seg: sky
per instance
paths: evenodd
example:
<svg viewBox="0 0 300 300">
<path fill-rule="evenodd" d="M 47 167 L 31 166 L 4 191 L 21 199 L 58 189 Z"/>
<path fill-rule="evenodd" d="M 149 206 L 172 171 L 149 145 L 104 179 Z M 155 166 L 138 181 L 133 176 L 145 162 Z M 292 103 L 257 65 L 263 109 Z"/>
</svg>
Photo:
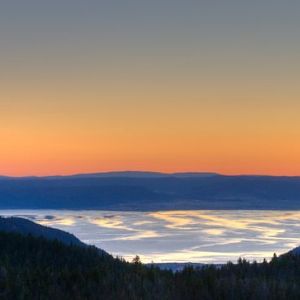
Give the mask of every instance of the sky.
<svg viewBox="0 0 300 300">
<path fill-rule="evenodd" d="M 170 172 L 187 171 L 219 172 L 226 174 L 251 174 L 300 175 L 300 29 L 300 1 L 269 0 L 253 1 L 159 0 L 116 0 L 112 1 L 80 0 L 7 0 L 0 3 L 0 174 L 19 176 L 81 173 L 117 170 L 146 170 Z"/>
</svg>

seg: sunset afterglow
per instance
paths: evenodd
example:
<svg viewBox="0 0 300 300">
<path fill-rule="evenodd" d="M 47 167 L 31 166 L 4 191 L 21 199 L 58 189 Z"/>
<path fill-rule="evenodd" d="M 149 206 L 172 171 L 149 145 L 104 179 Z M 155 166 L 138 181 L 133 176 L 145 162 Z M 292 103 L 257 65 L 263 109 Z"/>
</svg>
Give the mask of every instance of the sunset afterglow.
<svg viewBox="0 0 300 300">
<path fill-rule="evenodd" d="M 0 12 L 1 53 L 0 114 L 1 123 L 0 174 L 17 176 L 83 173 L 117 170 L 142 170 L 172 172 L 181 171 L 198 171 L 240 174 L 300 175 L 300 112 L 299 65 L 300 59 L 299 2 L 268 1 L 243 3 L 234 1 L 219 1 L 218 5 L 208 1 L 190 2 L 175 1 L 147 2 L 133 1 L 91 2 L 73 1 L 70 7 L 66 1 L 53 0 L 42 4 L 38 1 L 6 2 Z"/>
</svg>

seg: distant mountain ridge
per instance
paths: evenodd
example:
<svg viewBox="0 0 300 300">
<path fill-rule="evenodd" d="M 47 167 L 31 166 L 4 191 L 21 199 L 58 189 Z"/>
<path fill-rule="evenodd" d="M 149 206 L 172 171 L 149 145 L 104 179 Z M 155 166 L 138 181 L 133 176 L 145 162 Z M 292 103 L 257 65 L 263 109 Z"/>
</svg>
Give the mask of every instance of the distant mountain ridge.
<svg viewBox="0 0 300 300">
<path fill-rule="evenodd" d="M 182 172 L 168 173 L 148 171 L 113 171 L 109 172 L 85 173 L 81 173 L 69 175 L 61 175 L 39 176 L 25 176 L 19 177 L 0 175 L 0 180 L 3 179 L 45 179 L 78 178 L 104 178 L 108 177 L 109 178 L 114 177 L 137 178 L 151 178 L 174 177 L 203 177 L 210 176 L 221 175 L 221 174 L 210 172 Z"/>
<path fill-rule="evenodd" d="M 8 177 L 0 177 L 0 209 L 43 209 L 92 209 L 115 210 L 134 210 L 147 211 L 151 210 L 214 209 L 300 209 L 300 177 L 275 176 L 243 175 L 230 176 L 213 173 L 175 173 L 171 174 L 151 172 L 123 171 L 125 172 L 118 172 L 87 174 L 81 174 L 65 176 L 31 177 L 16 178 Z"/>
<path fill-rule="evenodd" d="M 117 171 L 113 172 L 98 173 L 86 174 L 78 174 L 67 176 L 70 177 L 122 177 L 128 177 L 139 178 L 143 177 L 147 178 L 166 177 L 201 177 L 218 175 L 220 175 L 216 173 L 200 172 L 182 172 L 170 173 L 139 171 Z"/>
</svg>

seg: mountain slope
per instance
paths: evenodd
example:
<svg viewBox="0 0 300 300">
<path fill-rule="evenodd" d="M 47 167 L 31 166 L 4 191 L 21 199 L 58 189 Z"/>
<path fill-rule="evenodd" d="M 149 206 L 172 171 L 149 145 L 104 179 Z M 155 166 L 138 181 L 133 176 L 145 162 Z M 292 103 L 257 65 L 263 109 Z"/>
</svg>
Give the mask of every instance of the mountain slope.
<svg viewBox="0 0 300 300">
<path fill-rule="evenodd" d="M 0 232 L 0 299 L 7 299 L 92 299 L 171 299 L 169 295 L 168 278 L 172 275 L 156 270 L 160 275 L 155 279 L 153 268 L 147 268 L 137 263 L 133 265 L 104 254 L 94 247 L 84 247 L 66 245 L 58 241 L 49 240 L 10 232 Z"/>
<path fill-rule="evenodd" d="M 81 242 L 78 238 L 71 234 L 61 230 L 43 226 L 23 218 L 12 217 L 6 218 L 0 217 L 0 231 L 5 232 L 9 232 L 18 233 L 23 235 L 27 235 L 29 234 L 36 237 L 43 237 L 50 240 L 57 240 L 65 244 L 70 245 L 85 246 L 85 244 Z"/>
</svg>

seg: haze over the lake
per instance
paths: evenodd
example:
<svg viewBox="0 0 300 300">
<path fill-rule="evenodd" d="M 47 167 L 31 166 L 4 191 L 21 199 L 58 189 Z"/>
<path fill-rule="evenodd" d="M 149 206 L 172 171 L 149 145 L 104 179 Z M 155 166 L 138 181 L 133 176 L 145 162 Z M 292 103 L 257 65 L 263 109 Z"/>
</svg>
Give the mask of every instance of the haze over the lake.
<svg viewBox="0 0 300 300">
<path fill-rule="evenodd" d="M 130 0 L 100 1 L 60 1 L 15 0 L 1 2 L 0 13 L 1 61 L 0 76 L 0 116 L 1 122 L 0 173 L 8 175 L 42 175 L 80 173 L 116 170 L 195 171 L 218 172 L 225 174 L 250 174 L 300 175 L 300 100 L 299 76 L 300 68 L 300 2 L 272 0 L 252 1 L 179 1 L 175 0 L 145 1 Z"/>
<path fill-rule="evenodd" d="M 260 261 L 271 258 L 274 252 L 281 254 L 299 246 L 300 236 L 300 211 L 245 211 L 241 210 L 229 211 L 167 211 L 145 212 L 87 211 L 53 210 L 1 210 L 0 215 L 5 216 L 14 216 L 25 217 L 43 225 L 54 227 L 73 233 L 84 242 L 94 245 L 116 256 L 121 256 L 128 260 L 132 259 L 135 255 L 139 255 L 144 263 L 157 262 L 178 262 L 225 263 L 230 260 L 236 262 L 239 257 Z"/>
</svg>

